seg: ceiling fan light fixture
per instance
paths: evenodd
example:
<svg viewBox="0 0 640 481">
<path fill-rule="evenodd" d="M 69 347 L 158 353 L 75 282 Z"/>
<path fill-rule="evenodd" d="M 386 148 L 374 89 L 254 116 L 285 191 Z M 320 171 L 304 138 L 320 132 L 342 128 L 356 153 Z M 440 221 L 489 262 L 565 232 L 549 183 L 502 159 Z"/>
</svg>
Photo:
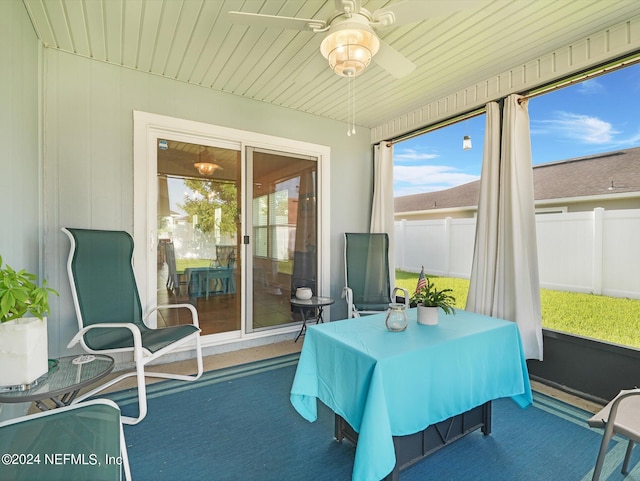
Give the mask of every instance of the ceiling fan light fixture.
<svg viewBox="0 0 640 481">
<path fill-rule="evenodd" d="M 323 56 L 328 59 L 331 68 L 336 74 L 346 77 L 355 77 L 362 73 L 370 63 L 372 58 L 378 51 L 380 47 L 380 40 L 369 26 L 359 21 L 350 21 L 332 26 L 327 36 L 323 39 L 320 49 Z M 353 20 L 359 16 L 354 15 Z"/>
</svg>

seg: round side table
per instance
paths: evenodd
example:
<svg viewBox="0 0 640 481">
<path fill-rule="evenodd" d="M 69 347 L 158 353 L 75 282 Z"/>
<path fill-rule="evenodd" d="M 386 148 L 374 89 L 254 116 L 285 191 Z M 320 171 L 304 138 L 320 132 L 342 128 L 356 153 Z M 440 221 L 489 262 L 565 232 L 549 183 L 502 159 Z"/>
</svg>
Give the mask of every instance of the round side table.
<svg viewBox="0 0 640 481">
<path fill-rule="evenodd" d="M 42 401 L 49 398 L 53 403 L 55 408 L 70 405 L 82 388 L 91 384 L 108 375 L 114 369 L 114 359 L 110 356 L 95 354 L 97 355 L 82 355 L 68 356 L 53 360 L 52 365 L 47 373 L 39 379 L 36 385 L 27 390 L 21 390 L 0 392 L 0 403 L 11 403 L 34 402 L 41 411 L 49 410 L 49 406 Z"/>
<path fill-rule="evenodd" d="M 308 299 L 300 299 L 293 297 L 291 300 L 291 305 L 300 309 L 302 320 L 302 327 L 294 342 L 297 342 L 300 336 L 306 332 L 307 321 L 316 319 L 316 324 L 324 322 L 322 316 L 324 307 L 332 304 L 336 301 L 329 297 L 313 296 Z M 305 311 L 309 308 L 314 308 L 314 316 L 308 319 L 305 317 Z"/>
</svg>

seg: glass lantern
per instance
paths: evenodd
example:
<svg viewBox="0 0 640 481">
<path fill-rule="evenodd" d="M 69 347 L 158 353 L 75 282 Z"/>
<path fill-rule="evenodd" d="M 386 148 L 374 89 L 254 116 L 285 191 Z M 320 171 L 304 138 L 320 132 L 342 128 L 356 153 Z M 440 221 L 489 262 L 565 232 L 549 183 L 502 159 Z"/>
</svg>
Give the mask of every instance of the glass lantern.
<svg viewBox="0 0 640 481">
<path fill-rule="evenodd" d="M 399 303 L 390 303 L 387 310 L 385 323 L 388 330 L 392 332 L 398 332 L 403 331 L 407 328 L 408 322 L 407 314 L 405 308 L 406 308 L 405 304 Z"/>
</svg>

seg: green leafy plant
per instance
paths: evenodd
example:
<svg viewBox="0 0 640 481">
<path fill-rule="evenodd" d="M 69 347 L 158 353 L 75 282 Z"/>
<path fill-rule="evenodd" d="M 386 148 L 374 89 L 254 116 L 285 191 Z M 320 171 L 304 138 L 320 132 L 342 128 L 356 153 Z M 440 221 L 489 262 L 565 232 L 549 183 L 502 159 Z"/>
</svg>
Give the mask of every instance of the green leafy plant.
<svg viewBox="0 0 640 481">
<path fill-rule="evenodd" d="M 452 294 L 453 290 L 449 288 L 438 290 L 428 277 L 425 278 L 426 284 L 411 295 L 410 302 L 417 305 L 420 304 L 426 307 L 439 307 L 447 314 L 455 314 L 454 305 L 456 301 Z"/>
<path fill-rule="evenodd" d="M 5 322 L 23 317 L 28 313 L 43 320 L 50 310 L 49 305 L 49 294 L 59 295 L 57 291 L 46 286 L 46 281 L 43 281 L 41 288 L 35 284 L 36 279 L 36 275 L 29 273 L 24 270 L 16 271 L 6 264 L 3 267 L 2 258 L 0 255 L 0 322 Z"/>
</svg>

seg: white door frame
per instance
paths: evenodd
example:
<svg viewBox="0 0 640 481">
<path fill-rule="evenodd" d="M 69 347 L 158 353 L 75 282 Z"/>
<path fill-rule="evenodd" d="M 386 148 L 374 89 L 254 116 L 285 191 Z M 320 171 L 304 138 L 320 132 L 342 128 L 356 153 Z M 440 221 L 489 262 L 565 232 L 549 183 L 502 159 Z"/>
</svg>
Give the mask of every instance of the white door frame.
<svg viewBox="0 0 640 481">
<path fill-rule="evenodd" d="M 330 193 L 329 184 L 330 148 L 326 146 L 166 116 L 134 110 L 134 160 L 134 212 L 133 235 L 135 240 L 134 257 L 134 267 L 140 292 L 141 303 L 145 312 L 157 304 L 157 234 L 156 230 L 157 208 L 157 139 L 164 138 L 236 150 L 240 150 L 242 162 L 242 179 L 246 178 L 246 146 L 316 157 L 318 161 L 318 191 L 320 199 L 318 206 L 318 246 L 319 258 L 317 278 L 319 290 L 318 295 L 330 295 Z M 241 331 L 205 336 L 205 345 L 213 345 L 237 339 L 271 336 L 280 333 L 297 331 L 300 327 L 288 325 L 282 328 L 248 334 L 245 331 L 246 305 L 242 302 Z M 243 262 L 242 292 L 246 292 L 252 275 L 247 270 L 248 262 Z M 252 236 L 251 226 L 244 217 L 241 236 Z M 246 260 L 252 246 L 243 244 L 245 250 L 242 254 Z M 247 210 L 245 193 L 243 193 L 242 208 L 243 216 Z M 150 323 L 155 323 L 155 319 L 151 319 Z"/>
</svg>

